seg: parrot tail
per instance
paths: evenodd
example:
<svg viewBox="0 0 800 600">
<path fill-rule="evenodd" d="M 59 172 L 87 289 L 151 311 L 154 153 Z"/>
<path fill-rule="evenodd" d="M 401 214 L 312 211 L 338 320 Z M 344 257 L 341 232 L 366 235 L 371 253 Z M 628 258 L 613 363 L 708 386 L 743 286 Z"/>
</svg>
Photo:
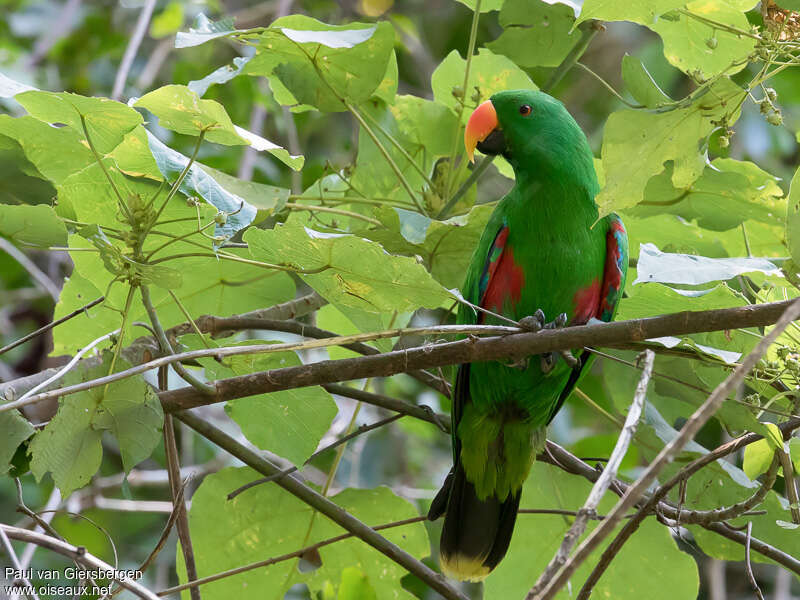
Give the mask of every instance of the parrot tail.
<svg viewBox="0 0 800 600">
<path fill-rule="evenodd" d="M 493 570 L 505 555 L 510 544 L 521 496 L 521 489 L 511 494 L 502 502 L 495 497 L 489 497 L 484 500 L 478 498 L 474 485 L 467 480 L 464 470 L 459 461 L 450 472 L 443 486 L 432 503 L 428 516 L 433 521 L 446 512 L 440 544 L 440 564 L 445 576 L 464 581 L 481 581 Z"/>
</svg>

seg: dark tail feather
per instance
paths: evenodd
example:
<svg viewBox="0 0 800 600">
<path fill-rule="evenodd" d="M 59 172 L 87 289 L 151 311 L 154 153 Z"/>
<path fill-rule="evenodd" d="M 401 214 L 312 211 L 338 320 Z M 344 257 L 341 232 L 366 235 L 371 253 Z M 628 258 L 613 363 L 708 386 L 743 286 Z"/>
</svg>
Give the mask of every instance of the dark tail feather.
<svg viewBox="0 0 800 600">
<path fill-rule="evenodd" d="M 520 500 L 521 489 L 501 502 L 494 497 L 479 501 L 474 487 L 466 478 L 464 471 L 459 462 L 448 476 L 442 489 L 432 503 L 428 518 L 435 519 L 441 514 L 445 499 L 447 500 L 445 520 L 440 543 L 440 560 L 443 572 L 450 577 L 458 580 L 479 581 L 485 578 L 497 565 L 505 555 L 511 540 Z"/>
</svg>

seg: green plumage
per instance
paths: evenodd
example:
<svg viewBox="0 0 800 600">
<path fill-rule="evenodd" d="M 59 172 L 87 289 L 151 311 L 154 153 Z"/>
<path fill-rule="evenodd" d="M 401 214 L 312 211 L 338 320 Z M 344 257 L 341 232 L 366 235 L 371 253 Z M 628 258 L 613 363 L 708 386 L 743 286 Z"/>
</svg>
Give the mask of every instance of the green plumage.
<svg viewBox="0 0 800 600">
<path fill-rule="evenodd" d="M 560 102 L 541 92 L 509 91 L 491 97 L 503 141 L 502 152 L 514 168 L 516 184 L 494 210 L 472 258 L 462 291 L 467 301 L 516 321 L 541 309 L 549 322 L 565 312 L 569 324 L 582 324 L 593 318 L 610 320 L 624 286 L 627 252 L 624 229 L 614 214 L 599 220 L 594 198 L 599 189 L 589 145 L 581 129 Z M 511 536 L 521 489 L 536 455 L 544 446 L 546 427 L 578 379 L 580 369 L 574 370 L 560 356 L 545 366 L 540 357 L 532 357 L 523 364 L 479 363 L 460 367 L 454 391 L 453 422 L 454 470 L 431 508 L 431 517 L 448 510 L 442 538 L 442 566 L 448 574 L 461 579 L 483 579 L 504 555 Z M 462 305 L 458 314 L 458 323 L 508 324 L 497 318 Z M 480 536 L 468 528 L 483 528 Z"/>
</svg>

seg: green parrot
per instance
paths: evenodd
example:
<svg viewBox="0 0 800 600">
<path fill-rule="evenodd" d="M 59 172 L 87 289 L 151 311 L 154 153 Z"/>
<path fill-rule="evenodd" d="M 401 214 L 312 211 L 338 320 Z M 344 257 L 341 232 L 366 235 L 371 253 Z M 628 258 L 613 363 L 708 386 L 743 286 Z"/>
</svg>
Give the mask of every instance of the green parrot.
<svg viewBox="0 0 800 600">
<path fill-rule="evenodd" d="M 612 320 L 623 291 L 628 261 L 627 236 L 620 218 L 613 214 L 598 220 L 598 208 L 593 199 L 599 190 L 590 147 L 582 130 L 560 102 L 540 91 L 518 90 L 499 92 L 475 109 L 464 132 L 467 154 L 471 160 L 475 148 L 486 154 L 504 156 L 514 169 L 515 187 L 496 205 L 470 262 L 462 291 L 464 298 L 480 310 L 462 304 L 458 313 L 459 324 L 506 324 L 493 314 L 547 328 Z M 454 465 L 430 508 L 428 519 L 434 520 L 445 514 L 440 546 L 440 560 L 443 573 L 458 580 L 482 581 L 506 554 L 511 539 L 523 486 L 537 454 L 544 448 L 547 427 L 574 387 L 591 356 L 585 352 L 578 358 L 568 351 L 532 357 L 523 363 L 482 362 L 460 365 L 455 378 L 452 407 L 452 437 Z"/>
</svg>

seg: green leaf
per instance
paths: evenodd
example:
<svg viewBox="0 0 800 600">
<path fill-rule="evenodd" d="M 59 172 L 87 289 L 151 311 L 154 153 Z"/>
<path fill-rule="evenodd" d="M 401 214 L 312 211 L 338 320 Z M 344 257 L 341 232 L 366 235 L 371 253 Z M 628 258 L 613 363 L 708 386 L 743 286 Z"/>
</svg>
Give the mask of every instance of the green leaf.
<svg viewBox="0 0 800 600">
<path fill-rule="evenodd" d="M 728 246 L 716 236 L 709 236 L 707 230 L 702 228 L 693 222 L 687 222 L 684 218 L 670 214 L 663 214 L 642 218 L 638 218 L 625 211 L 621 216 L 628 232 L 630 256 L 637 259 L 640 246 L 646 243 L 653 243 L 665 252 L 673 252 L 687 254 L 694 254 L 719 258 L 729 256 Z M 740 231 L 735 231 L 737 242 L 742 238 Z"/>
<path fill-rule="evenodd" d="M 156 39 L 165 37 L 175 33 L 182 27 L 184 18 L 184 8 L 181 2 L 173 0 L 167 4 L 163 11 L 153 17 L 150 27 L 150 36 Z"/>
<path fill-rule="evenodd" d="M 641 61 L 637 58 L 626 53 L 622 60 L 622 76 L 628 90 L 636 101 L 648 108 L 653 108 L 673 102 L 671 98 L 663 92 Z"/>
<path fill-rule="evenodd" d="M 44 429 L 35 435 L 29 447 L 31 457 L 31 471 L 39 482 L 46 472 L 51 472 L 56 485 L 61 491 L 63 497 L 67 496 L 74 490 L 86 485 L 99 468 L 102 457 L 102 430 L 90 427 L 96 411 L 95 399 L 86 393 L 61 399 L 59 410 Z"/>
<path fill-rule="evenodd" d="M 700 176 L 705 165 L 705 152 L 701 150 L 705 140 L 714 128 L 712 122 L 722 117 L 745 92 L 728 79 L 723 78 L 713 85 L 708 93 L 702 95 L 690 106 L 665 112 L 655 113 L 627 109 L 613 113 L 608 119 L 604 131 L 602 158 L 606 184 L 596 198 L 602 216 L 618 209 L 636 205 L 643 199 L 645 186 L 651 177 L 664 171 L 664 162 L 671 160 L 675 162 L 671 183 L 677 187 L 686 187 Z"/>
<path fill-rule="evenodd" d="M 624 546 L 594 588 L 594 594 L 601 598 L 613 598 L 617 600 L 638 600 L 645 597 L 651 600 L 695 599 L 698 593 L 699 581 L 696 564 L 691 556 L 679 550 L 667 529 L 652 520 L 646 520 Z M 542 572 L 550 559 L 554 556 L 571 524 L 571 520 L 559 515 L 530 515 L 521 514 L 518 518 L 508 554 L 484 583 L 486 598 L 523 598 L 532 584 L 531 574 Z M 591 487 L 590 483 L 578 477 L 566 476 L 554 466 L 536 462 L 522 492 L 522 507 L 530 508 L 578 510 L 584 503 Z M 590 573 L 608 542 L 607 540 L 577 570 L 570 578 L 570 586 L 562 589 L 555 597 L 560 600 L 571 599 Z M 615 497 L 608 493 L 598 507 L 602 515 L 613 506 Z M 587 533 L 595 528 L 597 521 L 591 521 Z"/>
<path fill-rule="evenodd" d="M 798 169 L 791 180 L 789 193 L 787 197 L 786 218 L 786 241 L 792 259 L 795 264 L 800 264 L 800 169 Z"/>
<path fill-rule="evenodd" d="M 409 95 L 396 96 L 394 103 L 387 107 L 396 122 L 396 127 L 403 139 L 405 149 L 413 155 L 421 153 L 429 160 L 449 154 L 452 141 L 451 137 L 456 127 L 456 120 L 452 112 L 445 105 Z M 422 164 L 430 165 L 427 161 Z"/>
<path fill-rule="evenodd" d="M 195 20 L 194 26 L 187 32 L 178 32 L 176 36 L 175 45 L 176 48 L 185 48 L 200 45 L 217 38 L 224 37 L 238 31 L 234 27 L 234 17 L 222 19 L 216 22 L 212 21 L 202 13 L 199 13 Z"/>
<path fill-rule="evenodd" d="M 522 68 L 541 67 L 556 67 L 562 62 L 581 35 L 580 31 L 572 29 L 575 22 L 575 13 L 572 7 L 561 3 L 550 4 L 542 1 L 518 0 L 507 0 L 503 5 L 499 17 L 500 25 L 504 28 L 502 34 L 495 40 L 485 45 L 493 52 L 506 56 Z"/>
<path fill-rule="evenodd" d="M 17 410 L 12 410 L 0 413 L 0 430 L 3 434 L 0 438 L 0 476 L 4 476 L 8 472 L 12 459 L 21 443 L 32 436 L 35 432 L 34 428 L 27 419 L 20 414 Z"/>
<path fill-rule="evenodd" d="M 595 19 L 603 21 L 630 21 L 645 25 L 649 25 L 655 22 L 658 16 L 685 5 L 685 0 L 631 0 L 623 3 L 618 0 L 587 0 L 583 3 L 578 23 L 591 19 Z"/>
<path fill-rule="evenodd" d="M 337 600 L 377 600 L 376 592 L 371 585 L 368 577 L 361 571 L 354 567 L 348 567 L 342 570 L 342 578 L 337 596 Z"/>
<path fill-rule="evenodd" d="M 644 191 L 644 201 L 632 211 L 635 215 L 645 216 L 667 212 L 678 215 L 687 220 L 696 219 L 699 226 L 717 231 L 722 231 L 736 227 L 748 219 L 776 226 L 783 226 L 782 217 L 785 213 L 783 194 L 776 177 L 750 162 L 718 157 L 704 170 L 699 178 L 686 187 L 675 187 L 672 182 L 674 171 L 668 166 L 664 172 L 650 179 Z"/>
<path fill-rule="evenodd" d="M 241 74 L 245 66 L 252 57 L 234 57 L 232 65 L 225 65 L 215 70 L 205 77 L 199 80 L 190 81 L 187 85 L 188 89 L 195 93 L 201 97 L 205 94 L 210 86 L 216 84 L 224 84 Z"/>
<path fill-rule="evenodd" d="M 25 206 L 0 205 L 0 235 L 8 238 L 16 244 L 30 245 L 43 247 L 52 246 L 62 246 L 66 244 L 67 234 L 63 223 L 57 216 L 52 207 L 43 205 Z"/>
<path fill-rule="evenodd" d="M 473 207 L 468 214 L 441 221 L 433 220 L 418 213 L 396 208 L 382 207 L 376 211 L 376 217 L 387 227 L 383 229 L 376 228 L 366 229 L 359 232 L 363 236 L 378 242 L 388 251 L 397 254 L 422 257 L 425 265 L 433 277 L 448 289 L 462 285 L 469 261 L 492 211 L 493 206 L 482 205 Z"/>
<path fill-rule="evenodd" d="M 197 136 L 206 131 L 205 140 L 226 145 L 243 145 L 248 143 L 238 133 L 223 106 L 214 100 L 200 99 L 198 95 L 185 86 L 172 84 L 164 86 L 141 97 L 133 105 L 147 109 L 157 117 L 161 126 L 183 134 Z"/>
<path fill-rule="evenodd" d="M 72 355 L 91 341 L 120 327 L 120 314 L 110 308 L 112 301 L 108 305 L 104 303 L 80 314 L 62 324 L 54 330 L 52 356 Z M 61 291 L 53 316 L 54 320 L 67 315 L 104 294 L 99 288 L 81 274 L 76 268 L 67 279 Z M 104 272 L 101 262 L 97 267 Z"/>
<path fill-rule="evenodd" d="M 272 556 L 277 556 L 342 533 L 342 529 L 319 515 L 312 521 L 313 509 L 273 484 L 258 486 L 228 501 L 225 495 L 262 475 L 248 468 L 226 468 L 205 478 L 193 497 L 189 518 L 198 572 L 213 573 Z M 313 571 L 298 571 L 295 560 L 282 562 L 215 582 L 205 587 L 203 597 L 209 600 L 229 599 L 233 596 L 245 600 L 280 596 L 287 581 L 307 584 L 312 596 L 338 585 L 346 568 L 355 567 L 368 579 L 377 597 L 413 600 L 414 596 L 403 589 L 399 580 L 406 574 L 405 569 L 354 537 L 319 549 L 321 566 Z M 370 526 L 416 516 L 417 512 L 408 502 L 396 496 L 386 487 L 371 489 L 347 489 L 330 499 Z M 417 558 L 422 558 L 430 552 L 424 524 L 419 523 L 382 531 L 382 535 Z M 185 581 L 184 567 L 179 563 L 180 580 Z"/>
<path fill-rule="evenodd" d="M 341 307 L 351 307 L 368 312 L 407 311 L 422 307 L 437 307 L 450 298 L 448 292 L 431 278 L 423 266 L 410 258 L 388 255 L 379 244 L 350 235 L 324 234 L 302 226 L 293 219 L 271 230 L 248 229 L 244 237 L 254 257 L 272 264 L 286 264 L 298 270 L 313 271 L 299 274 L 302 279 L 329 301 Z"/>
<path fill-rule="evenodd" d="M 788 441 L 790 455 L 794 468 L 796 472 L 800 472 L 800 438 L 793 437 Z"/>
<path fill-rule="evenodd" d="M 223 188 L 229 192 L 243 199 L 256 208 L 258 212 L 254 224 L 258 223 L 275 213 L 282 210 L 289 198 L 291 192 L 289 189 L 240 179 L 213 168 L 198 163 L 198 166 Z"/>
<path fill-rule="evenodd" d="M 139 463 L 149 458 L 153 451 L 160 441 L 163 416 L 161 405 L 153 389 L 140 377 L 131 377 L 109 385 L 107 392 L 103 395 L 103 388 L 94 388 L 93 398 L 99 405 L 97 414 L 92 423 L 93 427 L 109 430 L 116 439 L 119 445 L 124 470 L 128 472 Z M 108 370 L 101 368 L 87 374 L 86 379 L 99 377 L 107 374 Z M 131 365 L 118 362 L 118 371 Z"/>
<path fill-rule="evenodd" d="M 652 282 L 676 284 L 697 285 L 711 282 L 728 280 L 745 273 L 760 272 L 770 275 L 781 275 L 781 269 L 768 260 L 760 258 L 710 258 L 702 256 L 661 252 L 654 244 L 646 243 L 640 248 L 636 279 L 633 284 Z"/>
<path fill-rule="evenodd" d="M 15 99 L 34 117 L 47 123 L 64 123 L 77 133 L 82 144 L 85 137 L 81 116 L 85 122 L 90 137 L 97 150 L 101 155 L 112 151 L 122 140 L 125 134 L 143 122 L 142 117 L 138 112 L 122 103 L 105 98 L 86 97 L 66 92 L 57 93 L 41 91 L 29 91 L 16 95 Z"/>
<path fill-rule="evenodd" d="M 161 438 L 160 432 L 163 416 L 158 399 L 142 376 L 134 376 L 103 386 L 93 388 L 61 399 L 58 412 L 45 428 L 34 437 L 30 445 L 31 469 L 38 481 L 48 470 L 64 496 L 85 485 L 99 468 L 102 456 L 101 438 L 104 430 L 111 432 L 118 442 L 124 470 L 128 472 L 139 463 L 149 457 Z M 109 374 L 108 360 L 100 365 L 70 373 L 65 379 L 66 384 L 88 381 Z M 128 368 L 128 363 L 117 360 L 117 370 Z"/>
<path fill-rule="evenodd" d="M 478 54 L 472 57 L 468 85 L 463 90 L 465 105 L 461 122 L 466 123 L 472 109 L 498 91 L 521 88 L 534 90 L 538 89 L 528 75 L 507 57 L 495 54 L 487 49 L 481 48 Z M 466 62 L 454 49 L 439 65 L 432 74 L 431 83 L 434 99 L 438 102 L 457 111 L 458 101 L 453 92 L 463 88 Z"/>
<path fill-rule="evenodd" d="M 715 28 L 698 19 L 684 13 L 671 13 L 663 16 L 647 26 L 660 35 L 664 43 L 664 55 L 670 63 L 686 73 L 697 74 L 700 78 L 707 79 L 724 72 L 732 74 L 742 70 L 749 62 L 747 58 L 755 47 L 755 40 L 751 37 L 738 35 L 721 28 Z M 730 6 L 724 2 L 712 2 L 708 0 L 697 0 L 686 5 L 686 10 L 694 15 L 744 31 L 749 31 L 750 26 L 747 17 L 739 10 Z"/>
<path fill-rule="evenodd" d="M 483 13 L 500 10 L 504 5 L 504 0 L 482 0 L 480 8 L 480 12 Z M 476 7 L 476 0 L 457 0 L 462 4 L 474 11 Z"/>
<path fill-rule="evenodd" d="M 55 183 L 59 183 L 68 176 L 94 162 L 95 160 L 90 150 L 82 143 L 83 137 L 69 127 L 56 128 L 31 116 L 13 118 L 7 115 L 0 115 L 0 133 L 14 139 L 21 147 L 26 157 L 42 175 Z"/>
<path fill-rule="evenodd" d="M 226 413 L 238 423 L 246 437 L 259 448 L 270 451 L 289 460 L 300 467 L 317 448 L 321 439 L 328 430 L 338 411 L 336 404 L 330 394 L 318 385 L 246 397 L 227 402 L 225 406 Z M 220 379 L 262 371 L 301 365 L 301 361 L 293 351 L 273 354 L 234 356 L 225 360 L 227 367 L 212 359 L 199 359 L 209 379 Z M 246 343 L 269 343 L 262 340 L 253 340 Z M 243 345 L 240 341 L 234 345 Z"/>
<path fill-rule="evenodd" d="M 269 76 L 277 102 L 287 105 L 306 104 L 323 111 L 332 112 L 347 110 L 345 102 L 357 105 L 367 100 L 383 81 L 394 45 L 394 28 L 386 21 L 376 25 L 355 23 L 339 26 L 332 26 L 303 15 L 293 15 L 278 19 L 259 36 L 256 56 L 245 66 L 245 74 Z"/>
<path fill-rule="evenodd" d="M 217 183 L 212 177 L 197 164 L 192 164 L 180 187 L 180 191 L 187 196 L 198 195 L 220 211 L 228 215 L 223 225 L 218 223 L 215 227 L 215 235 L 227 238 L 233 236 L 236 232 L 252 223 L 256 216 L 258 210 L 242 198 L 230 192 Z M 162 175 L 169 181 L 175 181 L 189 163 L 189 158 L 171 149 L 147 131 L 148 144 Z"/>
<path fill-rule="evenodd" d="M 373 94 L 373 97 L 383 100 L 386 104 L 393 104 L 397 93 L 399 81 L 399 74 L 396 53 L 392 51 L 386 71 L 380 84 Z"/>
</svg>

